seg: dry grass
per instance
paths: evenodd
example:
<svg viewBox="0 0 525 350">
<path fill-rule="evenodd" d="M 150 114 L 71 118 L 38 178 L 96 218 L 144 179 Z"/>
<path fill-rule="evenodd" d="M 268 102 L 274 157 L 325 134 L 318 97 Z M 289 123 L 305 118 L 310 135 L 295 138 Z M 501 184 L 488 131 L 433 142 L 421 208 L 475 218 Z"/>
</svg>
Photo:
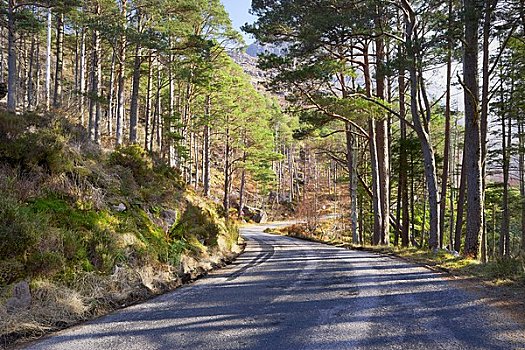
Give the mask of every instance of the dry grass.
<svg viewBox="0 0 525 350">
<path fill-rule="evenodd" d="M 212 270 L 223 265 L 235 257 L 242 250 L 238 247 L 234 247 L 236 254 L 228 256 L 219 250 L 205 258 L 183 255 L 179 271 L 168 265 L 148 265 L 138 269 L 134 269 L 127 267 L 116 267 L 112 275 L 105 276 L 92 272 L 84 272 L 76 274 L 74 279 L 66 286 L 44 280 L 31 281 L 32 302 L 30 308 L 9 314 L 5 306 L 5 301 L 12 292 L 8 290 L 0 291 L 0 349 L 16 342 L 37 338 L 52 331 L 58 330 L 76 324 L 81 321 L 107 314 L 111 311 L 146 299 L 173 289 L 186 282 L 190 282 Z"/>
</svg>

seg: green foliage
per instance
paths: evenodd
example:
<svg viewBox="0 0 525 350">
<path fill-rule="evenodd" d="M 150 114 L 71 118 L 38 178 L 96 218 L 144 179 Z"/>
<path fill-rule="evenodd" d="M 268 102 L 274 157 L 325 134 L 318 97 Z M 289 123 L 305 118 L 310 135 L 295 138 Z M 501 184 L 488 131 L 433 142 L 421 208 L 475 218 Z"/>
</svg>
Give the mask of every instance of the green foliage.
<svg viewBox="0 0 525 350">
<path fill-rule="evenodd" d="M 21 121 L 14 121 L 11 116 L 0 116 L 0 128 L 4 137 L 0 145 L 0 160 L 7 163 L 20 166 L 25 170 L 30 171 L 39 171 L 40 169 L 51 174 L 58 174 L 69 171 L 73 168 L 74 162 L 77 158 L 74 152 L 71 152 L 66 146 L 66 139 L 54 128 L 45 128 L 32 132 L 28 129 L 31 125 L 28 119 L 32 116 L 22 117 Z"/>
<path fill-rule="evenodd" d="M 4 286 L 21 279 L 25 277 L 26 272 L 25 271 L 25 267 L 23 263 L 15 259 L 8 259 L 6 260 L 0 260 L 0 287 Z"/>
<path fill-rule="evenodd" d="M 30 210 L 22 204 L 18 202 L 14 199 L 6 196 L 0 196 L 0 256 L 2 259 L 15 258 L 23 258 L 31 247 L 40 240 L 41 230 L 40 224 L 44 224 L 44 222 L 39 222 L 40 217 L 32 214 Z"/>
<path fill-rule="evenodd" d="M 118 148 L 110 154 L 109 161 L 111 165 L 118 165 L 131 170 L 135 178 L 139 181 L 149 181 L 152 176 L 153 163 L 151 159 L 143 148 L 136 144 Z"/>
</svg>

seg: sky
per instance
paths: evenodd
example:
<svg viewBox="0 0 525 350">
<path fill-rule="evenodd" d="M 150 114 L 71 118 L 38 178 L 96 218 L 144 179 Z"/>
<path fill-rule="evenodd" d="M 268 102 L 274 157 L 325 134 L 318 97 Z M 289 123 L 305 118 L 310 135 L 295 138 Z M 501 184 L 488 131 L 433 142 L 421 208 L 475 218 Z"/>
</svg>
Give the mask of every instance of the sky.
<svg viewBox="0 0 525 350">
<path fill-rule="evenodd" d="M 240 31 L 240 28 L 242 26 L 246 23 L 253 23 L 256 17 L 248 13 L 251 6 L 251 0 L 221 0 L 225 8 L 229 13 L 234 27 L 242 33 L 247 44 L 251 44 L 255 39 L 247 34 Z"/>
</svg>

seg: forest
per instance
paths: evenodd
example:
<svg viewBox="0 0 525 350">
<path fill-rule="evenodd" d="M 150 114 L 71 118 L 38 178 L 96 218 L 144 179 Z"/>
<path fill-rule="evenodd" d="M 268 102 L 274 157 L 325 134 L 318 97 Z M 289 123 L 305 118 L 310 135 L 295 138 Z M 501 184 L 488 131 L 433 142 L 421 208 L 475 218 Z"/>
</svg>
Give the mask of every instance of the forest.
<svg viewBox="0 0 525 350">
<path fill-rule="evenodd" d="M 0 265 L 0 302 L 8 300 L 16 283 L 30 279 L 31 290 L 39 290 L 40 307 L 53 299 L 62 321 L 51 319 L 36 306 L 18 315 L 0 304 L 0 341 L 63 327 L 114 309 L 117 305 L 162 292 L 228 260 L 243 246 L 236 225 L 247 222 L 284 219 L 304 220 L 303 234 L 335 237 L 354 246 L 389 246 L 452 254 L 484 263 L 505 264 L 507 275 L 523 274 L 525 263 L 525 90 L 525 0 L 408 1 L 358 0 L 253 0 L 251 12 L 257 19 L 241 28 L 254 37 L 262 52 L 257 59 L 257 79 L 236 58 L 245 54 L 246 44 L 219 0 L 0 0 Z M 59 289 L 68 288 L 77 298 L 74 305 Z M 332 225 L 326 234 L 322 221 L 328 217 Z M 138 296 L 133 290 L 138 283 L 144 289 Z M 33 323 L 20 322 L 29 313 Z M 119 292 L 106 298 L 108 290 Z"/>
</svg>

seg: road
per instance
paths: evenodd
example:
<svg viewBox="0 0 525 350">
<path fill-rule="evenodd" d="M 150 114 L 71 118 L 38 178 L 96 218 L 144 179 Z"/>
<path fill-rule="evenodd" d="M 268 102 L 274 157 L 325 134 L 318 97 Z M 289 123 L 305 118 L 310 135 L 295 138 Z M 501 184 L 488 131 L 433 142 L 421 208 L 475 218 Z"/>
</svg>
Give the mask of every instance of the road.
<svg viewBox="0 0 525 350">
<path fill-rule="evenodd" d="M 494 308 L 485 305 L 472 294 L 457 287 L 443 275 L 395 258 L 359 251 L 351 251 L 314 243 L 262 233 L 262 225 L 243 228 L 243 234 L 248 240 L 246 251 L 235 263 L 192 284 L 144 303 L 123 309 L 107 316 L 61 332 L 31 345 L 26 349 L 73 350 L 221 349 L 509 349 L 525 349 L 525 328 Z"/>
</svg>

